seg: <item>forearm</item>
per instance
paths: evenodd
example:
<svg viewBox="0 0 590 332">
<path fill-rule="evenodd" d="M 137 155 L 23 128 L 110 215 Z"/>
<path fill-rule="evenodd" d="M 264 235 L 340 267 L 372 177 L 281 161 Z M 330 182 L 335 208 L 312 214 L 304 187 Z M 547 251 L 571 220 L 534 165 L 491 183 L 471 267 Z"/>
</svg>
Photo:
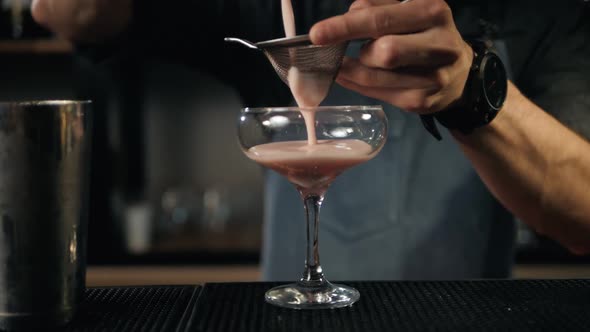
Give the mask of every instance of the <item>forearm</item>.
<svg viewBox="0 0 590 332">
<path fill-rule="evenodd" d="M 509 84 L 508 96 L 504 108 L 490 125 L 479 129 L 469 136 L 453 133 L 463 151 L 472 162 L 478 173 L 493 194 L 510 210 L 518 217 L 540 232 L 554 238 L 572 250 L 577 252 L 590 250 L 588 243 L 590 236 L 590 144 L 543 111 L 520 93 L 513 85 Z"/>
</svg>

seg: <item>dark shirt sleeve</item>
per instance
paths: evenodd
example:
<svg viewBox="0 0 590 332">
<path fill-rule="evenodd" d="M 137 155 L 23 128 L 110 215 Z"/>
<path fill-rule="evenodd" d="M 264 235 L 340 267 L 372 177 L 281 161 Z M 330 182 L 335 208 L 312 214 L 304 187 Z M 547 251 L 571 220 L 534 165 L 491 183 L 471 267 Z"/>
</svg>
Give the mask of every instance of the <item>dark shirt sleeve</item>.
<svg viewBox="0 0 590 332">
<path fill-rule="evenodd" d="M 545 4 L 553 13 L 547 21 L 547 27 L 539 32 L 541 37 L 534 47 L 534 51 L 527 61 L 528 62 L 521 74 L 517 84 L 521 90 L 539 106 L 570 128 L 590 140 L 590 9 L 587 2 L 579 0 L 564 0 L 557 3 Z"/>
</svg>

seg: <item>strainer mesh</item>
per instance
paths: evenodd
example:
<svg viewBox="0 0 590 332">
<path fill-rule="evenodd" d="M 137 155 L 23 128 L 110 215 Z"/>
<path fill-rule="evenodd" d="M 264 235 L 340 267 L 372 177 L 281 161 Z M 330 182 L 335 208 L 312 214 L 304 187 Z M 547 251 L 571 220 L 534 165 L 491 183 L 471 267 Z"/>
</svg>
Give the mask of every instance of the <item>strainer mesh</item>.
<svg viewBox="0 0 590 332">
<path fill-rule="evenodd" d="M 262 49 L 281 79 L 285 84 L 289 85 L 288 78 L 288 72 L 291 67 L 297 67 L 300 72 L 307 73 L 321 74 L 321 76 L 329 76 L 333 80 L 336 76 L 341 65 L 347 47 L 347 43 L 341 43 L 330 45 L 304 45 L 285 47 L 287 46 L 280 46 Z"/>
</svg>

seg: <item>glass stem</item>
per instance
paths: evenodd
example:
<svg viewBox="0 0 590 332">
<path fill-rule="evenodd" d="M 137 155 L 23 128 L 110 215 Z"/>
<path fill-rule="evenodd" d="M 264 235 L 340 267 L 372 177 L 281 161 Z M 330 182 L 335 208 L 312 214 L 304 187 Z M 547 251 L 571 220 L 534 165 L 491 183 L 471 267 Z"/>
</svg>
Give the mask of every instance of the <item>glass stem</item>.
<svg viewBox="0 0 590 332">
<path fill-rule="evenodd" d="M 302 277 L 299 282 L 302 285 L 309 287 L 317 287 L 326 283 L 320 263 L 319 254 L 319 244 L 318 240 L 319 230 L 319 214 L 321 205 L 324 198 L 323 195 L 307 195 L 304 199 L 304 205 L 306 213 L 306 219 L 307 239 L 306 252 L 305 269 Z"/>
</svg>

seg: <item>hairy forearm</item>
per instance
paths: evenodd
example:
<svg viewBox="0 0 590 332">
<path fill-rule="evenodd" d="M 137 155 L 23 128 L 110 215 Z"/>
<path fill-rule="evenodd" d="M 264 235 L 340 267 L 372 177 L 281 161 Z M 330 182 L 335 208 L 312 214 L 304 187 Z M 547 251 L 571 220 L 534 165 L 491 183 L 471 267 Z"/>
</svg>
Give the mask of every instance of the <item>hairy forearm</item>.
<svg viewBox="0 0 590 332">
<path fill-rule="evenodd" d="M 478 173 L 493 194 L 515 215 L 541 233 L 556 239 L 575 252 L 590 252 L 589 240 L 590 236 L 590 144 L 543 111 L 520 93 L 514 85 L 510 84 L 506 103 L 503 109 L 490 125 L 476 130 L 473 134 L 465 136 L 458 133 L 453 133 L 467 157 L 471 160 Z"/>
</svg>

